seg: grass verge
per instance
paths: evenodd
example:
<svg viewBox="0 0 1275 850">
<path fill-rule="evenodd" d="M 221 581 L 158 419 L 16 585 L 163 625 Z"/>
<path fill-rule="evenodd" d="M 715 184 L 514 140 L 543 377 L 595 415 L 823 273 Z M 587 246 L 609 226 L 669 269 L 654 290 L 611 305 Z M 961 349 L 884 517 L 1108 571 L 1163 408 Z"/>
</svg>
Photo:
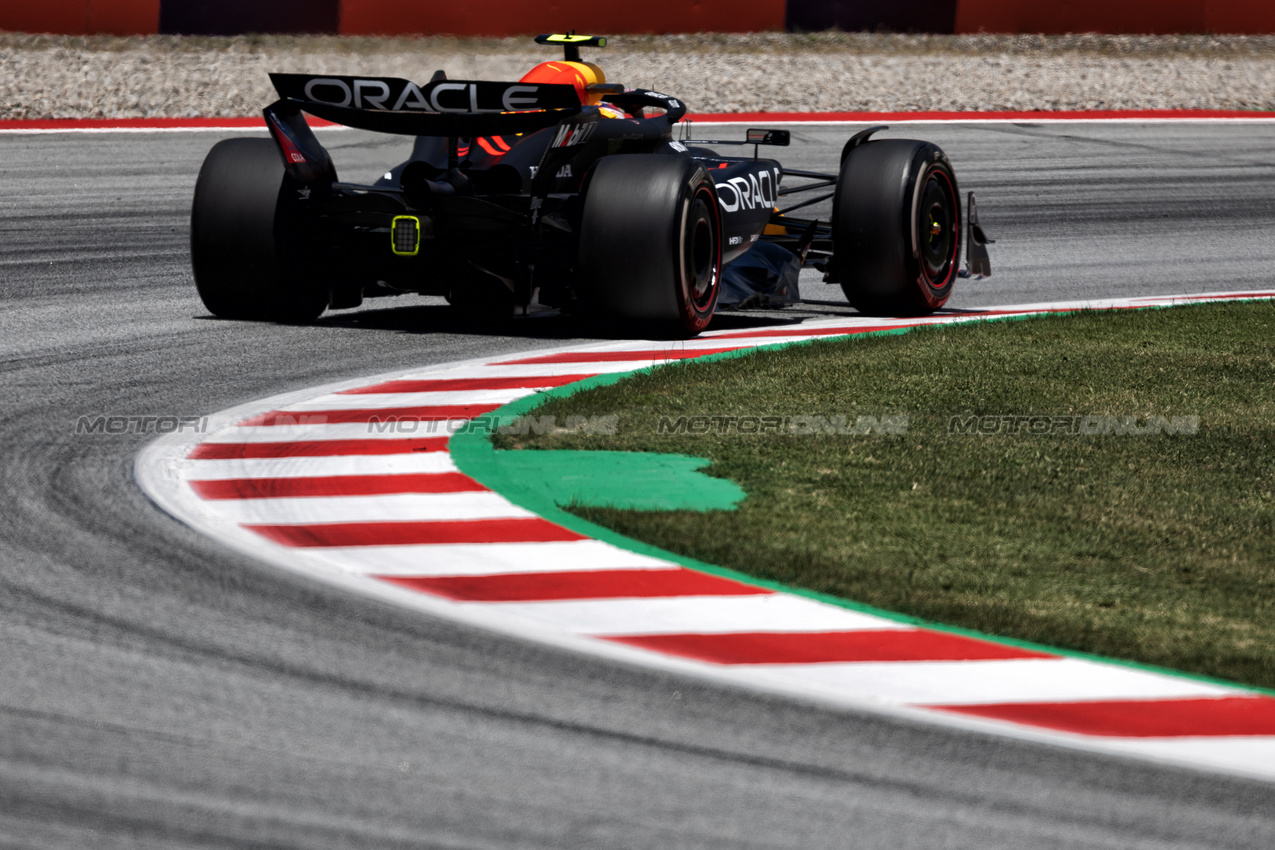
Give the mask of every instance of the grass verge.
<svg viewBox="0 0 1275 850">
<path fill-rule="evenodd" d="M 922 330 L 903 336 L 862 338 L 760 352 L 719 362 L 688 362 L 545 403 L 533 415 L 619 416 L 616 434 L 555 434 L 497 437 L 500 448 L 674 452 L 711 458 L 709 473 L 737 481 L 749 495 L 736 511 L 650 512 L 571 507 L 581 517 L 652 545 L 763 578 L 961 627 L 1273 688 L 1275 675 L 1275 303 L 1254 301 L 1134 312 L 1107 312 Z M 965 428 L 971 416 L 1080 417 L 1041 433 L 952 433 L 953 417 Z M 1197 433 L 1084 434 L 1111 423 L 1094 417 L 1199 418 Z M 810 434 L 811 415 L 862 423 L 859 417 L 908 417 L 904 434 Z M 748 417 L 789 417 L 784 428 L 748 435 Z M 668 433 L 682 417 L 708 417 L 707 433 Z"/>
</svg>

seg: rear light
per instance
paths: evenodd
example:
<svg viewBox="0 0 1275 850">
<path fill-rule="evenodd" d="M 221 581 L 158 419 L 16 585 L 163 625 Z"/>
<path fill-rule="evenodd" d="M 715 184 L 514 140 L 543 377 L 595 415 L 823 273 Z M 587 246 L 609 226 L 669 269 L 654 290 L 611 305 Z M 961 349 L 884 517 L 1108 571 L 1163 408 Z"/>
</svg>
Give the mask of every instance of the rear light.
<svg viewBox="0 0 1275 850">
<path fill-rule="evenodd" d="M 421 228 L 419 219 L 414 216 L 398 216 L 393 219 L 391 229 L 393 253 L 398 256 L 416 256 L 419 252 Z"/>
</svg>

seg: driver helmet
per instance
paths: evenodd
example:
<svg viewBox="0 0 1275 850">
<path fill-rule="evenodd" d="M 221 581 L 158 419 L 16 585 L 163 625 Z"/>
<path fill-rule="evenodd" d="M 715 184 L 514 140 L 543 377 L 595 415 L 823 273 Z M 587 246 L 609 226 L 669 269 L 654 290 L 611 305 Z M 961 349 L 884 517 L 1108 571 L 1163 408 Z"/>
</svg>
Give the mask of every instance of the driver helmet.
<svg viewBox="0 0 1275 850">
<path fill-rule="evenodd" d="M 572 85 L 576 90 L 581 103 L 590 106 L 599 106 L 604 117 L 619 118 L 625 117 L 624 111 L 618 107 L 611 104 L 603 104 L 603 92 L 588 91 L 588 86 L 597 83 L 606 83 L 606 78 L 602 68 L 592 63 L 560 60 L 540 63 L 521 78 L 520 83 L 535 83 Z"/>
</svg>

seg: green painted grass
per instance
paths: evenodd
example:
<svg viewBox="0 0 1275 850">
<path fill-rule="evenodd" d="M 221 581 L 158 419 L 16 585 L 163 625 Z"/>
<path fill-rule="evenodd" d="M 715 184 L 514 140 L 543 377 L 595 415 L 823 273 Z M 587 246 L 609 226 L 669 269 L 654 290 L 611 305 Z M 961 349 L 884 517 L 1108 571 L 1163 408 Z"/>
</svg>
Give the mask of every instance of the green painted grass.
<svg viewBox="0 0 1275 850">
<path fill-rule="evenodd" d="M 490 461 L 501 470 L 501 494 L 517 501 L 529 500 L 538 504 L 648 511 L 686 510 L 690 511 L 731 510 L 747 496 L 734 481 L 706 475 L 699 470 L 710 464 L 707 459 L 674 454 L 659 454 L 624 451 L 513 451 L 496 453 Z"/>
<path fill-rule="evenodd" d="M 684 362 L 544 404 L 534 415 L 618 415 L 616 435 L 551 434 L 496 438 L 498 447 L 679 453 L 712 459 L 708 474 L 736 481 L 749 495 L 735 511 L 657 513 L 571 506 L 580 516 L 652 545 L 760 577 L 960 627 L 1275 688 L 1275 304 L 1250 302 L 1131 312 L 1105 312 L 920 330 L 909 334 L 816 343 L 711 362 Z M 971 415 L 1200 416 L 1196 435 L 1121 436 L 949 434 L 950 417 Z M 908 416 L 906 435 L 659 434 L 661 416 L 758 416 Z"/>
</svg>

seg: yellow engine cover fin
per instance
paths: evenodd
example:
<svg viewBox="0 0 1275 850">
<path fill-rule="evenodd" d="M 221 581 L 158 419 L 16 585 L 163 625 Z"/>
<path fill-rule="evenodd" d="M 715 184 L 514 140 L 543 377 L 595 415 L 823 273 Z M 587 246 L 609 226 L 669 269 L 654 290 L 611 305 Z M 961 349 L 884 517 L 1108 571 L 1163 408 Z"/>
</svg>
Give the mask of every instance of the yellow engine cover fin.
<svg viewBox="0 0 1275 850">
<path fill-rule="evenodd" d="M 536 43 L 546 45 L 559 45 L 563 47 L 565 60 L 571 62 L 580 62 L 580 47 L 588 47 L 605 48 L 607 41 L 605 37 L 582 35 L 577 35 L 573 32 L 565 34 L 539 34 L 535 38 Z"/>
<path fill-rule="evenodd" d="M 604 48 L 607 41 L 606 37 L 571 34 L 542 34 L 535 37 L 536 43 L 548 45 L 573 45 L 577 47 L 591 47 Z"/>
</svg>

